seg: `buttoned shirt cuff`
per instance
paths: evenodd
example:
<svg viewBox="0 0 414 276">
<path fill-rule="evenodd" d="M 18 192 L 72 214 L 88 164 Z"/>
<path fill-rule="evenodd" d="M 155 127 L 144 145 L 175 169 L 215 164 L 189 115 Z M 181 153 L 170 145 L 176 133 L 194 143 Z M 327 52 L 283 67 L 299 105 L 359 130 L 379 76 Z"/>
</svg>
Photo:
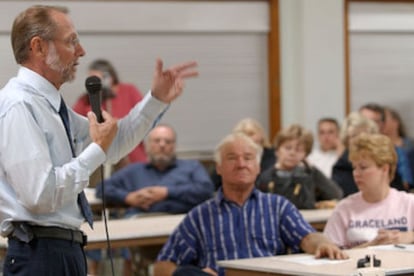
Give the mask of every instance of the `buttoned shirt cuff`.
<svg viewBox="0 0 414 276">
<path fill-rule="evenodd" d="M 152 92 L 150 89 L 149 91 L 145 96 L 142 102 L 145 106 L 145 113 L 149 115 L 151 116 L 149 117 L 157 117 L 159 114 L 161 110 L 162 112 L 161 116 L 165 111 L 165 109 L 171 104 L 165 103 L 152 96 Z"/>
<path fill-rule="evenodd" d="M 95 143 L 91 143 L 77 158 L 81 166 L 86 169 L 89 173 L 89 176 L 102 164 L 104 163 L 106 159 L 106 155 L 99 145 Z"/>
</svg>

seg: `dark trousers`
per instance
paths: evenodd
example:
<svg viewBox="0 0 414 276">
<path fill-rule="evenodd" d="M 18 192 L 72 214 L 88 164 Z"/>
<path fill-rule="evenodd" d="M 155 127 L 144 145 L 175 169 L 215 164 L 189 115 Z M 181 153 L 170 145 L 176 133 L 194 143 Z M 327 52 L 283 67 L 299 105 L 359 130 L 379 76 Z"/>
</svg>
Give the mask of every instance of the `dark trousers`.
<svg viewBox="0 0 414 276">
<path fill-rule="evenodd" d="M 8 239 L 8 245 L 7 252 L 4 263 L 3 276 L 27 276 L 31 275 L 48 276 L 54 276 L 58 275 L 63 276 L 83 276 L 87 275 L 87 266 L 84 252 L 81 244 L 76 242 L 63 240 L 42 238 L 40 239 L 33 239 L 29 244 L 15 239 Z"/>
</svg>

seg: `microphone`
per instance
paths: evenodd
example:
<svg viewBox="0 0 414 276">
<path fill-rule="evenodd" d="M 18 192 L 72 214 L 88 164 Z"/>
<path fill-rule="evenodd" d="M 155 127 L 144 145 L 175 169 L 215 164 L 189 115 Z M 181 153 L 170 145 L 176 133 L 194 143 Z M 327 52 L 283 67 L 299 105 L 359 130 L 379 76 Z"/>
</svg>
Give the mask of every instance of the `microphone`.
<svg viewBox="0 0 414 276">
<path fill-rule="evenodd" d="M 88 93 L 90 105 L 91 105 L 92 110 L 95 114 L 99 123 L 103 123 L 103 119 L 101 111 L 101 94 L 102 84 L 100 78 L 96 76 L 91 76 L 86 79 L 85 84 Z"/>
</svg>

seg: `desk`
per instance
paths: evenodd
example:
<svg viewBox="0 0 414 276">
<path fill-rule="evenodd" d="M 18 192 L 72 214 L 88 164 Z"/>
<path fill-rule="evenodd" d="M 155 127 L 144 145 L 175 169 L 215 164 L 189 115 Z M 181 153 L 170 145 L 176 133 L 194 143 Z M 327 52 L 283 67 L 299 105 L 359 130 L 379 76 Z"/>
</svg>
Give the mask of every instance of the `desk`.
<svg viewBox="0 0 414 276">
<path fill-rule="evenodd" d="M 327 264 L 310 265 L 289 261 L 289 259 L 296 258 L 302 256 L 312 256 L 307 254 L 299 254 L 259 258 L 244 259 L 224 261 L 218 261 L 219 266 L 224 267 L 226 272 L 226 276 L 248 276 L 293 275 L 299 275 L 308 276 L 312 275 L 327 276 L 347 276 L 356 275 L 356 269 L 357 260 L 365 257 L 365 255 L 370 253 L 375 254 L 376 258 L 381 260 L 381 268 L 385 269 L 387 275 L 414 275 L 414 251 L 394 250 L 382 250 L 373 248 L 355 249 L 345 251 L 351 258 L 343 262 Z"/>
<path fill-rule="evenodd" d="M 164 244 L 177 225 L 181 222 L 185 215 L 157 215 L 155 216 L 146 216 L 134 219 L 120 219 L 108 221 L 108 228 L 112 248 L 139 246 L 147 246 L 160 245 Z M 91 249 L 106 248 L 106 238 L 105 229 L 103 221 L 94 221 L 94 231 L 86 223 L 80 228 L 88 235 L 88 243 L 87 248 Z M 314 227 L 325 223 L 331 214 L 333 210 L 329 209 L 320 209 L 316 210 L 302 210 L 300 211 L 306 220 L 311 223 Z M 0 251 L 8 246 L 5 238 L 0 237 Z"/>
<path fill-rule="evenodd" d="M 155 216 L 147 216 L 134 219 L 129 219 L 109 220 L 108 223 L 109 234 L 111 239 L 111 244 L 113 248 L 121 247 L 144 246 L 162 245 L 166 242 L 169 236 L 182 220 L 185 215 L 157 215 Z M 86 224 L 82 225 L 82 229 L 88 236 L 87 249 L 106 248 L 106 239 L 103 221 L 94 221 L 94 231 Z M 316 210 L 302 210 L 300 211 L 306 220 L 315 227 L 319 225 L 324 225 L 331 214 L 333 210 L 329 209 L 320 209 Z"/>
<path fill-rule="evenodd" d="M 306 221 L 310 223 L 315 229 L 322 232 L 327 221 L 332 214 L 333 213 L 333 209 L 311 209 L 309 210 L 300 210 L 300 212 Z"/>
<path fill-rule="evenodd" d="M 141 217 L 133 219 L 108 220 L 108 229 L 112 248 L 143 246 L 163 245 L 175 228 L 183 219 L 185 215 L 158 215 L 154 216 Z M 94 224 L 94 231 L 86 224 L 81 227 L 88 237 L 88 242 L 87 249 L 106 248 L 106 238 L 105 229 L 103 221 L 96 221 Z"/>
</svg>

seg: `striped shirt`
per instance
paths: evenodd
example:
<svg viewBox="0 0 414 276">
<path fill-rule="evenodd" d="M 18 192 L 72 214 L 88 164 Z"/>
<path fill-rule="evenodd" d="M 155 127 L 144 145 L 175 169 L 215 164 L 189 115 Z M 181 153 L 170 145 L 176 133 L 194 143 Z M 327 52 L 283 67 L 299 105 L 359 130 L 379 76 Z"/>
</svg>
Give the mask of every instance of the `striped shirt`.
<svg viewBox="0 0 414 276">
<path fill-rule="evenodd" d="M 173 233 L 157 257 L 159 261 L 170 261 L 180 265 L 192 264 L 202 268 L 208 267 L 218 271 L 220 275 L 224 275 L 224 269 L 218 269 L 217 261 L 224 260 L 269 256 L 286 254 L 288 247 L 294 252 L 300 251 L 300 244 L 303 238 L 308 234 L 315 231 L 304 219 L 296 207 L 285 198 L 279 195 L 263 193 L 255 189 L 242 207 L 225 199 L 220 188 L 216 196 L 192 209 Z"/>
</svg>

